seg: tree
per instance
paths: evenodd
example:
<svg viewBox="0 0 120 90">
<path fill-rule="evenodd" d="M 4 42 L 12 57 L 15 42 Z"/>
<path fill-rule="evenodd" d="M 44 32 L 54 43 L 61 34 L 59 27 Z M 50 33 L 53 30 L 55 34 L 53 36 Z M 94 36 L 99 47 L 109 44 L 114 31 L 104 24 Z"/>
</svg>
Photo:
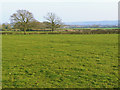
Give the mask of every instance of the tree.
<svg viewBox="0 0 120 90">
<path fill-rule="evenodd" d="M 36 20 L 33 21 L 29 23 L 30 29 L 44 29 L 45 27 L 45 25 L 43 23 Z"/>
<path fill-rule="evenodd" d="M 34 20 L 35 20 L 32 13 L 26 10 L 18 10 L 17 13 L 12 14 L 11 17 L 11 22 L 15 28 L 22 29 L 24 30 L 24 34 L 26 34 L 26 31 L 29 27 L 29 23 L 33 21 Z"/>
<path fill-rule="evenodd" d="M 2 29 L 5 30 L 11 30 L 12 27 L 11 26 L 9 23 L 3 23 L 2 25 Z"/>
<path fill-rule="evenodd" d="M 47 21 L 43 22 L 43 23 L 46 29 L 47 28 L 51 28 L 51 23 L 49 22 L 45 22 Z"/>
<path fill-rule="evenodd" d="M 57 28 L 58 28 L 58 25 L 60 27 L 62 23 L 61 21 L 63 21 L 57 16 L 55 15 L 57 14 L 51 12 L 47 13 L 47 16 L 45 17 L 46 19 L 50 24 L 52 31 L 56 30 L 54 29 Z"/>
<path fill-rule="evenodd" d="M 0 23 L 0 29 L 2 29 L 2 25 Z"/>
</svg>

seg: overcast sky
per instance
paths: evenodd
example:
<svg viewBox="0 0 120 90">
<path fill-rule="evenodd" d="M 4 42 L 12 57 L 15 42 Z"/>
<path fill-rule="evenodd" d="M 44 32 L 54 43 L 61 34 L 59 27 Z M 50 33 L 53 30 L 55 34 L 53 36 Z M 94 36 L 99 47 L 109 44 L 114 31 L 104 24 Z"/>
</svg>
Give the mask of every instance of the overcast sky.
<svg viewBox="0 0 120 90">
<path fill-rule="evenodd" d="M 1 17 L 2 21 L 0 21 L 0 23 L 10 22 L 10 15 L 11 15 L 17 11 L 15 10 L 22 9 L 28 10 L 33 13 L 34 17 L 39 21 L 45 21 L 44 17 L 47 13 L 48 12 L 53 12 L 63 20 L 63 22 L 73 22 L 90 21 L 96 21 L 113 20 L 117 20 L 118 18 L 118 2 L 119 0 L 86 0 L 38 0 L 19 0 L 2 0 L 0 4 L 1 4 L 0 12 L 1 10 L 2 12 Z"/>
</svg>

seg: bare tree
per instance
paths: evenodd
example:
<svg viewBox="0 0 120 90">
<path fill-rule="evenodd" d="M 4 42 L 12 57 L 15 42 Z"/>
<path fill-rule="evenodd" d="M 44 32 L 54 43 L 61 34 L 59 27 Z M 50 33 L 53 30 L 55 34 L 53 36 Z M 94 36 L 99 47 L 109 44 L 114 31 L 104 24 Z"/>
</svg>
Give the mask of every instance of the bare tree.
<svg viewBox="0 0 120 90">
<path fill-rule="evenodd" d="M 62 21 L 58 16 L 57 17 L 55 13 L 50 12 L 46 14 L 48 15 L 47 16 L 43 18 L 47 18 L 46 19 L 50 24 L 52 31 L 56 30 L 55 29 L 56 27 L 57 29 L 59 25 L 59 28 L 62 23 Z"/>
<path fill-rule="evenodd" d="M 20 29 L 23 29 L 24 30 L 24 34 L 26 34 L 27 27 L 28 29 L 29 27 L 29 23 L 34 20 L 35 20 L 32 13 L 26 10 L 18 10 L 17 13 L 12 14 L 10 19 L 11 19 L 12 24 L 16 27 Z"/>
</svg>

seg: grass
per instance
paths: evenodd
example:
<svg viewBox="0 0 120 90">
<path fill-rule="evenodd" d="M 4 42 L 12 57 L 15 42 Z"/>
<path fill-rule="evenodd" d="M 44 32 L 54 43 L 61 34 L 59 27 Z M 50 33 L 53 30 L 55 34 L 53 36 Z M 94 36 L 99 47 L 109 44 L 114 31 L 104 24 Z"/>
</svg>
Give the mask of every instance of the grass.
<svg viewBox="0 0 120 90">
<path fill-rule="evenodd" d="M 107 34 L 101 35 L 103 34 L 99 35 L 3 35 L 2 38 L 2 63 L 3 67 L 2 70 L 3 88 L 57 88 L 118 88 L 118 35 L 116 34 Z"/>
</svg>

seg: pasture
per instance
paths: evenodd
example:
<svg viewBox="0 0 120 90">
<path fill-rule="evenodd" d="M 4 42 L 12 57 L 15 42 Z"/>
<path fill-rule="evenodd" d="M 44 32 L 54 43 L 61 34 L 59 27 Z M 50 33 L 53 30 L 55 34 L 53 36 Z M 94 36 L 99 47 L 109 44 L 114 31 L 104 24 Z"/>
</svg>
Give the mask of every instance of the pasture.
<svg viewBox="0 0 120 90">
<path fill-rule="evenodd" d="M 118 34 L 104 34 L 84 35 L 74 35 L 76 34 L 70 35 L 61 35 L 63 34 L 55 35 L 44 34 L 44 35 L 40 34 L 42 35 L 2 35 L 2 82 L 3 88 L 57 88 L 118 88 Z"/>
</svg>

